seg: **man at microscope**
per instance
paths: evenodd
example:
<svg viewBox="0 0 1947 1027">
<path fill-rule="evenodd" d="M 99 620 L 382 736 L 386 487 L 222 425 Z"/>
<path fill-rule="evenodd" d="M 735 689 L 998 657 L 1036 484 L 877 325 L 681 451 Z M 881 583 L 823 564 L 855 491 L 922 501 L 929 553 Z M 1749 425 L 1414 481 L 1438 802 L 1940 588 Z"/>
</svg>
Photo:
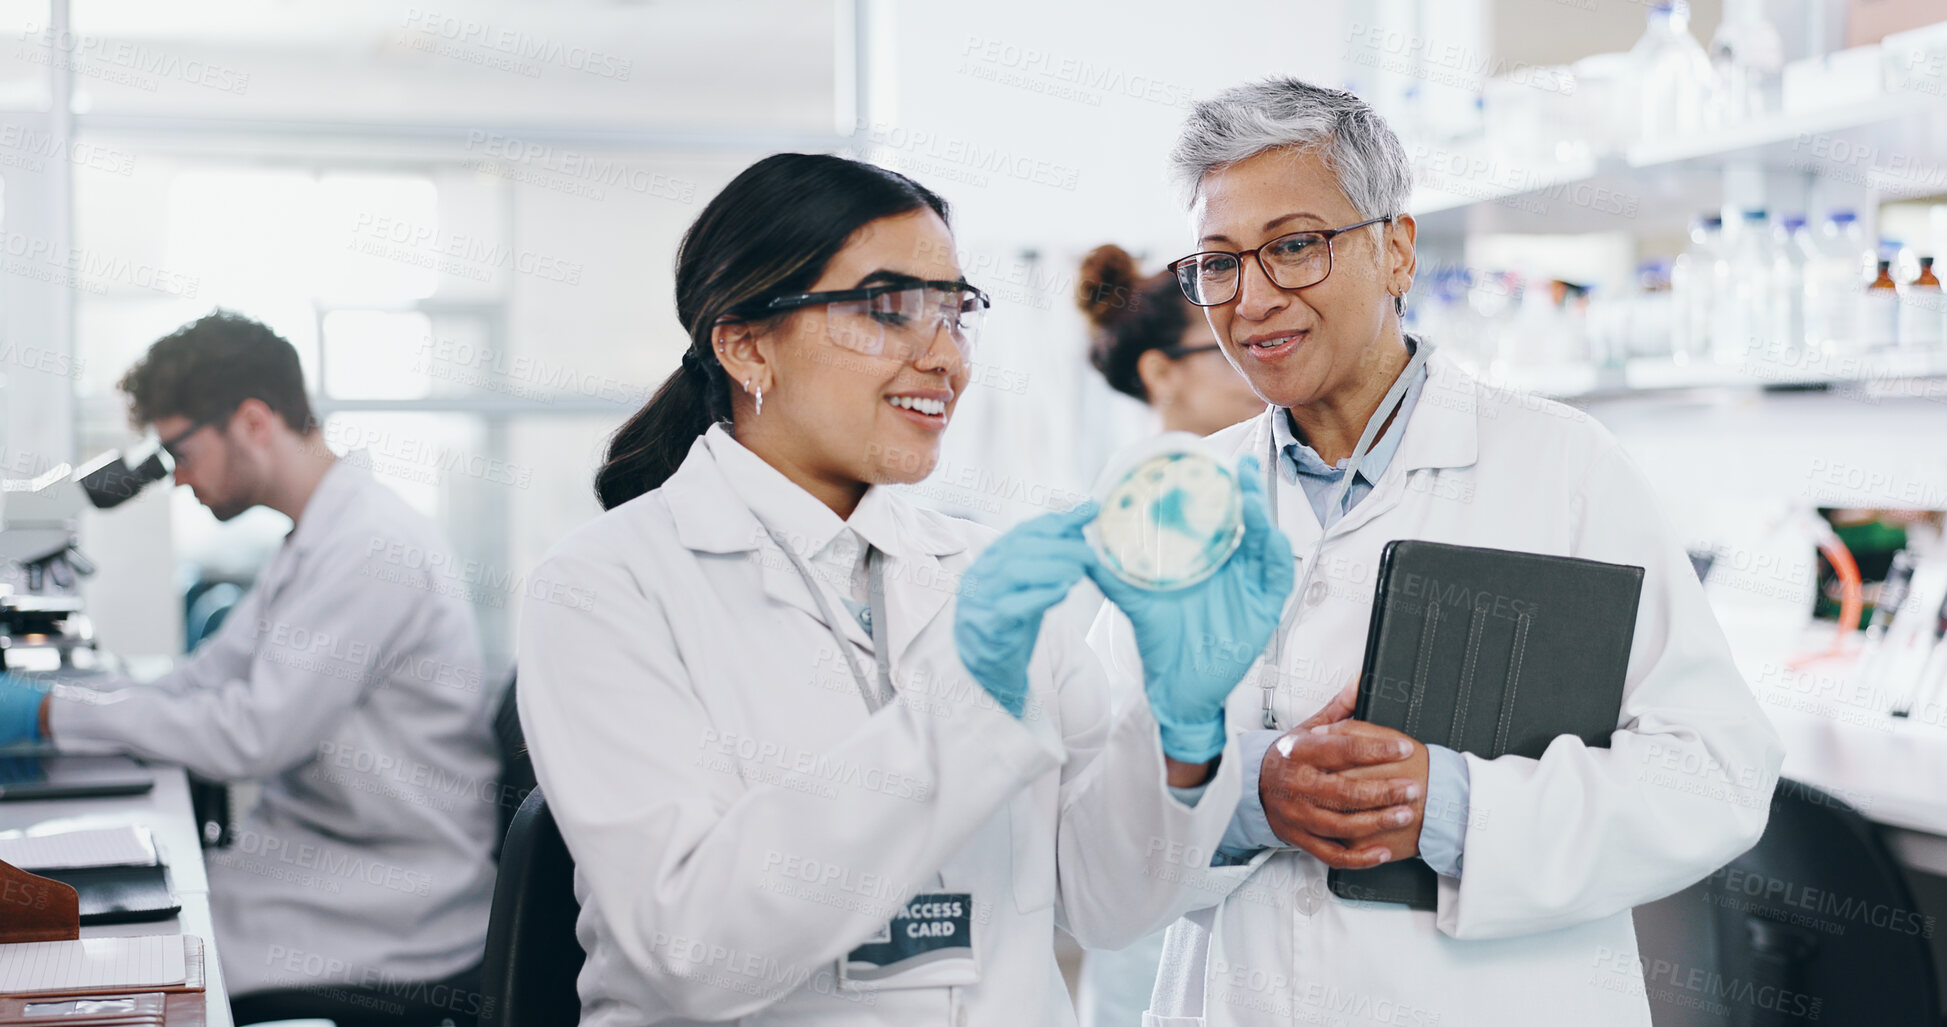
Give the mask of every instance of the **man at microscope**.
<svg viewBox="0 0 1947 1027">
<path fill-rule="evenodd" d="M 290 343 L 254 320 L 218 311 L 160 338 L 118 383 L 137 429 L 152 428 L 174 461 L 174 478 L 224 522 L 258 505 L 286 514 L 294 525 L 251 589 L 212 636 L 175 670 L 150 683 L 114 678 L 90 688 L 54 686 L 0 674 L 0 743 L 42 740 L 64 753 L 120 752 L 181 765 L 206 779 L 261 784 L 261 801 L 237 823 L 234 844 L 208 854 L 212 906 L 224 974 L 240 1008 L 252 991 L 466 981 L 482 957 L 492 886 L 497 764 L 475 623 L 464 599 L 427 567 L 452 566 L 436 528 L 356 461 L 333 455 L 308 402 L 297 353 Z"/>
</svg>

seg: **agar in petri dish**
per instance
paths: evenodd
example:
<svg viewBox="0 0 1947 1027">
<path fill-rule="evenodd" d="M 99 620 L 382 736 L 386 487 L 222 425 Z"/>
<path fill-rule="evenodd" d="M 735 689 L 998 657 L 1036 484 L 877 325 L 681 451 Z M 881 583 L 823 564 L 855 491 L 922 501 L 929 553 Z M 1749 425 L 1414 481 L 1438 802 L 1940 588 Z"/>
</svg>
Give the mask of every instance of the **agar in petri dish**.
<svg viewBox="0 0 1947 1027">
<path fill-rule="evenodd" d="M 1135 584 L 1161 590 L 1186 587 L 1206 579 L 1224 564 L 1240 543 L 1243 535 L 1241 493 L 1231 473 L 1213 458 L 1196 449 L 1170 449 L 1144 458 L 1102 495 L 1091 538 L 1105 564 L 1120 577 Z"/>
</svg>

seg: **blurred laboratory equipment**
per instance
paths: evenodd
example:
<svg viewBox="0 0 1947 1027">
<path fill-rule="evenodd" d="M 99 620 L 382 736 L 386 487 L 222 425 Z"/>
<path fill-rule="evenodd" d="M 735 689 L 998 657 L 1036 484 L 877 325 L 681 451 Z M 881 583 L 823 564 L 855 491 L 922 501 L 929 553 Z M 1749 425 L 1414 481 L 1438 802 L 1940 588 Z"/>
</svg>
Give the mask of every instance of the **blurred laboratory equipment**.
<svg viewBox="0 0 1947 1027">
<path fill-rule="evenodd" d="M 1781 359 L 1795 359 L 1803 352 L 1805 332 L 1804 325 L 1803 292 L 1805 254 L 1799 243 L 1806 222 L 1802 215 L 1790 215 L 1779 220 L 1769 239 L 1771 270 L 1769 307 L 1771 315 L 1770 333 L 1775 342 L 1774 354 Z"/>
<path fill-rule="evenodd" d="M 1649 7 L 1647 30 L 1630 51 L 1633 70 L 1634 93 L 1639 97 L 1639 135 L 1646 139 L 1698 135 L 1710 125 L 1715 104 L 1714 74 L 1708 54 L 1689 30 L 1689 4 L 1684 0 L 1654 3 Z"/>
<path fill-rule="evenodd" d="M 1504 156 L 1527 163 L 1545 163 L 1577 159 L 1587 155 L 1591 146 L 1585 136 L 1590 123 L 1580 98 L 1581 86 L 1574 72 L 1567 66 L 1525 67 L 1518 74 L 1493 77 L 1483 82 L 1481 99 L 1482 125 L 1488 136 L 1496 140 Z"/>
<path fill-rule="evenodd" d="M 83 608 L 79 579 L 94 572 L 94 565 L 80 552 L 78 524 L 85 493 L 78 474 L 64 462 L 31 479 L 7 480 L 1 484 L 0 509 L 0 670 L 44 672 L 95 668 L 97 657 L 93 626 Z"/>
<path fill-rule="evenodd" d="M 1765 209 L 1745 209 L 1725 250 L 1724 275 L 1717 284 L 1728 288 L 1717 301 L 1719 310 L 1718 327 L 1711 340 L 1713 355 L 1718 363 L 1736 367 L 1752 359 L 1776 357 L 1778 340 L 1774 335 L 1771 234 Z"/>
<path fill-rule="evenodd" d="M 1785 52 L 1778 32 L 1765 15 L 1763 0 L 1725 0 L 1722 20 L 1709 46 L 1718 119 L 1727 124 L 1738 124 L 1776 111 L 1779 106 L 1779 93 Z"/>
<path fill-rule="evenodd" d="M 1906 601 L 1914 570 L 1914 555 L 1911 548 L 1903 548 L 1896 552 L 1884 577 L 1878 585 L 1872 613 L 1867 625 L 1859 659 L 1862 674 L 1867 681 L 1882 679 L 1887 672 L 1889 659 L 1884 646 L 1886 632 Z"/>
<path fill-rule="evenodd" d="M 1861 271 L 1866 244 L 1855 214 L 1847 209 L 1831 212 L 1818 235 L 1805 237 L 1804 308 L 1806 346 L 1811 351 L 1829 354 L 1856 347 L 1861 334 L 1859 292 L 1864 282 Z"/>
<path fill-rule="evenodd" d="M 1947 312 L 1943 312 L 1943 294 L 1941 285 L 1933 270 L 1934 260 L 1933 256 L 1920 256 L 1918 260 L 1918 274 L 1901 287 L 1897 336 L 1899 345 L 1904 348 L 1930 348 L 1940 345 L 1947 330 Z"/>
<path fill-rule="evenodd" d="M 1628 338 L 1624 347 L 1625 357 L 1670 357 L 1678 314 L 1673 293 L 1673 261 L 1659 259 L 1642 262 L 1637 267 L 1635 292 L 1622 300 L 1628 305 Z"/>
<path fill-rule="evenodd" d="M 1716 298 L 1717 277 L 1723 244 L 1722 217 L 1706 213 L 1694 220 L 1690 234 L 1690 244 L 1674 261 L 1670 275 L 1674 327 L 1671 355 L 1676 362 L 1685 363 L 1700 360 L 1709 352 Z"/>
<path fill-rule="evenodd" d="M 1855 293 L 1859 307 L 1860 343 L 1867 347 L 1887 346 L 1897 343 L 1899 318 L 1899 288 L 1891 274 L 1892 260 L 1890 256 L 1883 256 L 1876 260 L 1876 275 L 1863 291 Z M 1898 245 L 1895 241 L 1882 245 L 1882 250 L 1890 249 L 1897 252 Z"/>
</svg>

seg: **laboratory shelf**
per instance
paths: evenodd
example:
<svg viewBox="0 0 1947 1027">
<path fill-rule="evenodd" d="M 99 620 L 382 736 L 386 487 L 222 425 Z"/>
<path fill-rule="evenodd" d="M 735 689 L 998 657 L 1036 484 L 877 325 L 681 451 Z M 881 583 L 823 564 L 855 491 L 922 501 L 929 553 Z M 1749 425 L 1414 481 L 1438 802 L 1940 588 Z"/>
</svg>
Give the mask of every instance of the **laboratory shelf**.
<svg viewBox="0 0 1947 1027">
<path fill-rule="evenodd" d="M 1484 233 L 1558 234 L 1621 230 L 1633 234 L 1682 230 L 1697 211 L 1721 203 L 1724 170 L 1734 165 L 1807 176 L 1872 191 L 1884 201 L 1947 193 L 1947 99 L 1917 91 L 1899 91 L 1823 109 L 1778 114 L 1693 137 L 1639 141 L 1617 152 L 1590 156 L 1564 144 L 1565 156 L 1521 156 L 1482 141 L 1445 151 L 1431 150 L 1409 206 L 1425 233 L 1438 236 Z"/>
<path fill-rule="evenodd" d="M 1624 378 L 1630 389 L 1641 390 L 1729 386 L 1798 388 L 1825 385 L 1896 385 L 1901 382 L 1918 381 L 1947 376 L 1947 353 L 1937 350 L 1903 350 L 1890 348 L 1851 353 L 1814 354 L 1772 358 L 1748 358 L 1734 365 L 1706 361 L 1681 364 L 1666 358 L 1633 360 L 1624 366 Z"/>
<path fill-rule="evenodd" d="M 1525 160 L 1475 145 L 1440 155 L 1433 170 L 1423 171 L 1409 204 L 1414 217 L 1424 219 L 1443 212 L 1463 209 L 1485 203 L 1512 203 L 1528 196 L 1538 196 L 1594 178 L 1604 164 L 1586 153 L 1565 159 Z"/>
<path fill-rule="evenodd" d="M 1947 113 L 1947 102 L 1916 92 L 1885 93 L 1870 100 L 1803 112 L 1776 114 L 1695 137 L 1635 142 L 1624 151 L 1623 160 L 1628 167 L 1643 169 L 1689 162 L 1721 165 L 1727 161 L 1756 159 L 1770 166 L 1794 166 L 1793 161 L 1831 161 L 1836 168 L 1856 164 L 1855 153 L 1864 159 L 1891 158 L 1912 151 L 1915 157 L 1941 140 L 1942 115 Z"/>
<path fill-rule="evenodd" d="M 1626 387 L 1614 368 L 1602 368 L 1589 364 L 1552 364 L 1509 368 L 1494 367 L 1469 369 L 1480 381 L 1491 389 L 1530 394 L 1553 399 L 1574 400 Z"/>
<path fill-rule="evenodd" d="M 1919 397 L 1937 399 L 1947 395 L 1947 350 L 1901 350 L 1889 348 L 1883 350 L 1776 358 L 1749 358 L 1735 365 L 1706 360 L 1680 363 L 1667 358 L 1636 358 L 1619 367 L 1587 364 L 1561 364 L 1477 369 L 1473 372 L 1488 386 L 1566 401 L 1612 400 L 1689 390 L 1809 390 L 1828 389 L 1877 398 Z"/>
</svg>

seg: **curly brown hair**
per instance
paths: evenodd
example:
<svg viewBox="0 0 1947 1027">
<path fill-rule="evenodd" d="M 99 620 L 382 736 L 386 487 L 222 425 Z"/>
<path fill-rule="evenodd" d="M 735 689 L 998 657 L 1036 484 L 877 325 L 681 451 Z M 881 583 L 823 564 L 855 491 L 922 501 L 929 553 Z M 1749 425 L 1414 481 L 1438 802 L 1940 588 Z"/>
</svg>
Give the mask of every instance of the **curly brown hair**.
<svg viewBox="0 0 1947 1027">
<path fill-rule="evenodd" d="M 293 345 L 260 322 L 229 311 L 218 310 L 161 338 L 120 378 L 117 388 L 127 396 L 130 421 L 139 429 L 163 417 L 182 416 L 198 422 L 223 419 L 247 399 L 258 399 L 271 408 L 295 431 L 305 435 L 317 425 L 305 389 L 299 357 Z"/>
</svg>

